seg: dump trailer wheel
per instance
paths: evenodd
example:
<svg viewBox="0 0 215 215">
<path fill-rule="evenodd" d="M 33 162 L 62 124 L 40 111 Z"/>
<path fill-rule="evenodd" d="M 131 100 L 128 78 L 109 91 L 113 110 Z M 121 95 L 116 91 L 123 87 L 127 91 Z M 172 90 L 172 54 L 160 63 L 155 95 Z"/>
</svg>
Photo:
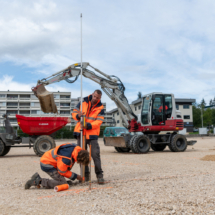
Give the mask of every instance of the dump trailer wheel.
<svg viewBox="0 0 215 215">
<path fill-rule="evenodd" d="M 4 156 L 5 155 L 9 152 L 11 147 L 9 146 L 5 146 L 5 145 L 1 139 L 0 141 L 0 156 Z"/>
<path fill-rule="evenodd" d="M 2 156 L 3 156 L 9 153 L 9 152 L 11 148 L 11 146 L 5 146 L 5 150 Z"/>
<path fill-rule="evenodd" d="M 183 135 L 177 134 L 174 136 L 173 137 L 170 143 L 169 142 L 169 147 L 171 151 L 176 152 L 182 152 L 186 150 L 187 148 L 187 140 L 185 136 Z"/>
<path fill-rule="evenodd" d="M 151 146 L 150 139 L 149 140 L 148 136 L 144 135 L 135 135 L 135 138 L 133 140 L 132 147 L 132 151 L 135 153 L 141 154 L 144 153 L 148 153 L 148 150 L 149 152 Z"/>
<path fill-rule="evenodd" d="M 151 144 L 151 148 L 155 151 L 163 151 L 166 147 L 166 145 L 164 144 Z"/>
<path fill-rule="evenodd" d="M 117 152 L 122 153 L 124 153 L 125 151 L 125 153 L 130 151 L 131 149 L 130 148 L 118 147 L 113 147 L 115 148 Z"/>
<path fill-rule="evenodd" d="M 42 156 L 43 154 L 51 149 L 56 147 L 56 144 L 54 140 L 51 136 L 46 135 L 42 135 L 38 137 L 35 141 L 33 147 L 35 154 L 39 156 Z"/>
</svg>

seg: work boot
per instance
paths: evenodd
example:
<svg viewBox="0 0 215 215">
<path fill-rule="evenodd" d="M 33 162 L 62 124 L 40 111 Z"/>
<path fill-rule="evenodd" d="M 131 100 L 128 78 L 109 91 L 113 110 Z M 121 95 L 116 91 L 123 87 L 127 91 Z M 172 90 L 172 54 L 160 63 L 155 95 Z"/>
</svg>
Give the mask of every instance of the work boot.
<svg viewBox="0 0 215 215">
<path fill-rule="evenodd" d="M 41 178 L 38 173 L 35 173 L 31 178 L 31 179 L 27 181 L 25 185 L 25 189 L 30 189 L 31 186 L 37 186 L 39 188 L 40 187 L 41 179 Z"/>
<path fill-rule="evenodd" d="M 104 184 L 105 182 L 104 178 L 103 180 L 103 175 L 102 177 L 98 177 L 97 180 L 98 180 L 98 184 Z"/>
</svg>

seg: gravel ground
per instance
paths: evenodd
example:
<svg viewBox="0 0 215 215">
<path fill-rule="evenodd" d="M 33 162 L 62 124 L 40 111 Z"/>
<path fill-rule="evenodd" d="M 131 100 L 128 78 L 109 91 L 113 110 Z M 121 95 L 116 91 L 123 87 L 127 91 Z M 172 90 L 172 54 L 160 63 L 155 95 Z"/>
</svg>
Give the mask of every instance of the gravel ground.
<svg viewBox="0 0 215 215">
<path fill-rule="evenodd" d="M 32 188 L 29 190 L 24 190 L 24 184 L 36 171 L 43 177 L 48 177 L 48 175 L 40 170 L 39 161 L 41 159 L 34 154 L 33 149 L 23 148 L 12 148 L 8 155 L 0 158 L 1 173 L 0 178 L 0 214 L 87 214 L 193 214 L 215 214 L 215 210 L 214 203 L 215 199 L 214 194 L 215 184 L 214 180 L 215 174 L 215 162 L 200 160 L 207 155 L 215 155 L 215 137 L 206 137 L 202 138 L 198 137 L 196 145 L 192 146 L 188 146 L 187 152 L 179 153 L 170 152 L 168 148 L 162 152 L 155 152 L 151 151 L 147 154 L 142 155 L 130 153 L 118 153 L 111 147 L 105 147 L 101 138 L 99 141 L 101 149 L 102 165 L 104 172 L 104 176 L 107 182 L 105 185 L 97 185 L 94 170 L 92 176 L 93 182 L 91 191 L 88 190 L 88 184 L 80 184 L 76 182 L 71 186 L 69 190 L 56 193 L 53 190 Z M 79 167 L 77 164 L 73 167 L 73 171 L 79 173 Z M 71 142 L 75 143 L 75 140 L 68 140 L 63 142 L 59 141 L 57 145 L 67 142 Z"/>
</svg>

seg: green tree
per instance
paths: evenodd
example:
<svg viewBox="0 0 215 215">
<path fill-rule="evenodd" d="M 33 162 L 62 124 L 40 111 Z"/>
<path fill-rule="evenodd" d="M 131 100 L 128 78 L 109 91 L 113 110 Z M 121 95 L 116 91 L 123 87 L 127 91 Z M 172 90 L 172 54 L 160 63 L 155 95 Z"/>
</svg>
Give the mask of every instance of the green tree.
<svg viewBox="0 0 215 215">
<path fill-rule="evenodd" d="M 137 95 L 139 100 L 140 99 L 142 98 L 142 93 L 140 92 L 139 91 Z"/>
<path fill-rule="evenodd" d="M 203 125 L 204 127 L 208 126 L 212 124 L 212 110 L 209 108 L 208 108 L 204 111 L 203 116 Z"/>
<path fill-rule="evenodd" d="M 215 125 L 215 109 L 211 109 L 211 117 L 212 125 Z"/>
<path fill-rule="evenodd" d="M 200 104 L 202 106 L 200 107 L 205 107 L 206 106 L 206 102 L 205 102 L 204 98 L 203 98 Z"/>
<path fill-rule="evenodd" d="M 201 127 L 201 111 L 200 107 L 197 106 L 199 105 L 194 105 L 192 106 L 193 112 L 193 123 L 194 127 Z"/>
<path fill-rule="evenodd" d="M 213 104 L 213 100 L 211 99 L 209 103 L 210 106 L 214 105 Z"/>
</svg>

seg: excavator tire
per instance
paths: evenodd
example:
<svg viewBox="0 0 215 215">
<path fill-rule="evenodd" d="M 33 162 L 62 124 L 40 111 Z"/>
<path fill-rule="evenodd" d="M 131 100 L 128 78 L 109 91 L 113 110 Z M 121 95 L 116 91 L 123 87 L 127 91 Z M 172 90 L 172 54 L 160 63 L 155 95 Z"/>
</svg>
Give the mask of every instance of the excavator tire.
<svg viewBox="0 0 215 215">
<path fill-rule="evenodd" d="M 133 147 L 133 142 L 135 138 L 136 140 L 136 136 L 139 136 L 137 135 L 133 135 L 130 140 L 129 142 L 129 146 L 133 153 L 134 152 L 135 154 Z"/>
<path fill-rule="evenodd" d="M 51 149 L 56 147 L 56 144 L 54 140 L 51 136 L 46 135 L 42 135 L 38 137 L 35 141 L 33 147 L 35 154 L 41 157 L 45 152 L 50 150 Z"/>
<path fill-rule="evenodd" d="M 134 153 L 142 154 L 144 153 L 148 153 L 148 150 L 149 152 L 151 146 L 150 139 L 145 135 L 135 135 L 135 137 L 132 142 L 132 148 L 131 148 Z"/>
<path fill-rule="evenodd" d="M 4 156 L 9 152 L 11 147 L 9 146 L 5 146 L 5 145 L 1 139 L 0 142 L 0 156 Z"/>
<path fill-rule="evenodd" d="M 130 151 L 131 149 L 130 148 L 116 147 L 115 146 L 116 151 L 120 153 L 125 153 Z"/>
<path fill-rule="evenodd" d="M 166 147 L 166 145 L 164 144 L 151 144 L 151 146 L 152 150 L 157 151 L 163 151 Z"/>
<path fill-rule="evenodd" d="M 185 136 L 184 135 L 176 134 L 172 139 L 168 146 L 169 146 L 170 150 L 173 152 L 184 152 L 187 148 L 187 140 Z"/>
</svg>

